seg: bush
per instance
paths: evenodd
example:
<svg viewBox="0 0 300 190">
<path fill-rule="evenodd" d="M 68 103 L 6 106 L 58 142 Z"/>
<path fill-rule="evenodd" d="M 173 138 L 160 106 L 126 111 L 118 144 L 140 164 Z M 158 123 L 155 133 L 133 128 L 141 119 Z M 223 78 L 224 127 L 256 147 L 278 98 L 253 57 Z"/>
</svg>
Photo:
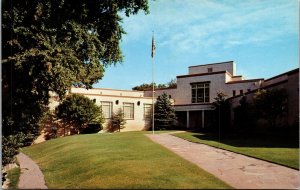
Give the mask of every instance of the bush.
<svg viewBox="0 0 300 190">
<path fill-rule="evenodd" d="M 28 144 L 28 137 L 23 133 L 19 133 L 15 135 L 3 136 L 2 137 L 2 166 L 4 166 L 10 163 L 13 163 L 15 159 L 15 155 L 19 154 L 18 153 L 18 149 L 21 147 L 29 145 Z"/>
<path fill-rule="evenodd" d="M 254 100 L 254 104 L 261 118 L 262 118 L 266 119 L 269 123 L 270 126 L 274 128 L 277 127 L 278 122 L 276 121 L 279 119 L 284 115 L 287 113 L 287 97 L 288 99 L 287 93 L 285 89 L 279 89 L 273 88 L 275 89 L 267 90 L 260 90 L 255 93 Z"/>
<path fill-rule="evenodd" d="M 104 120 L 103 117 L 102 112 L 100 107 L 96 105 L 93 101 L 86 97 L 81 95 L 72 94 L 72 95 L 66 98 L 56 109 L 56 113 L 57 117 L 61 119 L 66 123 L 67 123 L 74 126 L 72 127 L 75 127 L 76 131 L 79 132 L 85 128 L 89 124 L 102 124 Z"/>
<path fill-rule="evenodd" d="M 115 113 L 113 113 L 112 117 L 109 122 L 107 127 L 107 131 L 109 132 L 113 132 L 118 130 L 120 133 L 120 129 L 126 128 L 125 127 L 126 121 L 124 120 L 123 113 L 121 109 L 120 109 Z"/>
<path fill-rule="evenodd" d="M 80 132 L 82 134 L 88 134 L 97 133 L 102 130 L 102 125 L 98 124 L 87 124 L 89 125 Z"/>
</svg>

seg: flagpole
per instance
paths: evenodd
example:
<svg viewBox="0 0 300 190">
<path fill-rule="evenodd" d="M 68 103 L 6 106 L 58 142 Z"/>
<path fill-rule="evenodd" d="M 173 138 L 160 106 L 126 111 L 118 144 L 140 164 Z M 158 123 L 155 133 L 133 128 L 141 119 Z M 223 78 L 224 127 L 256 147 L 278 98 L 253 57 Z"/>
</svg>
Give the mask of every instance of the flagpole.
<svg viewBox="0 0 300 190">
<path fill-rule="evenodd" d="M 153 30 L 152 45 L 152 134 L 154 134 L 154 54 L 155 46 L 154 42 L 155 44 L 154 39 L 154 32 Z"/>
</svg>

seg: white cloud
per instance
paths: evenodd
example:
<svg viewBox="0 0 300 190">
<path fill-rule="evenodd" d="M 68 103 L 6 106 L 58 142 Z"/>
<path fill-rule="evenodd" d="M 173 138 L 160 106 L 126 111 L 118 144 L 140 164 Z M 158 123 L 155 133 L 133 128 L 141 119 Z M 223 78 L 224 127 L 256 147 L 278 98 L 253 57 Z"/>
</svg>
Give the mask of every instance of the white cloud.
<svg viewBox="0 0 300 190">
<path fill-rule="evenodd" d="M 130 17 L 124 19 L 124 27 L 128 34 L 124 37 L 124 43 L 127 43 L 142 40 L 152 43 L 150 41 L 152 30 L 155 30 L 156 37 L 158 42 L 157 47 L 167 47 L 174 51 L 180 52 L 203 51 L 210 51 L 216 48 L 229 48 L 238 46 L 242 44 L 246 45 L 251 44 L 260 44 L 275 40 L 283 36 L 290 34 L 296 34 L 298 31 L 298 9 L 296 1 L 276 0 L 263 1 L 259 0 L 248 0 L 238 1 L 230 0 L 226 1 L 214 0 L 174 0 L 160 0 L 155 1 L 150 1 L 150 13 L 148 16 L 141 13 L 137 16 Z"/>
</svg>

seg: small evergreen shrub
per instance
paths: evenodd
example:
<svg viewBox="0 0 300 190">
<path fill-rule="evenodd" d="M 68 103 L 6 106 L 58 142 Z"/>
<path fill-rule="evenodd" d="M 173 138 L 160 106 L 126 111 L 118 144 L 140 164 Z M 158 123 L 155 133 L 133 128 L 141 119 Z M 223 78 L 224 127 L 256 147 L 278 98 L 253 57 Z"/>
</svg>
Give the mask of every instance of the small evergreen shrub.
<svg viewBox="0 0 300 190">
<path fill-rule="evenodd" d="M 117 112 L 112 114 L 112 117 L 108 123 L 107 130 L 109 132 L 114 132 L 118 130 L 120 132 L 121 129 L 125 128 L 126 120 L 125 122 L 124 115 L 121 109 L 120 108 Z"/>
</svg>

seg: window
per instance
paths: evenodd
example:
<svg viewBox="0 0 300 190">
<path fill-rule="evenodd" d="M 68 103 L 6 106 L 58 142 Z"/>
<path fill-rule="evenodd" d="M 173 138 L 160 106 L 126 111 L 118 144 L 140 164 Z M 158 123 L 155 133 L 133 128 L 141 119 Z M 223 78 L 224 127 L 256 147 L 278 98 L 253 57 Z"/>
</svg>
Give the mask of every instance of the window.
<svg viewBox="0 0 300 190">
<path fill-rule="evenodd" d="M 237 91 L 233 90 L 233 96 L 236 96 L 236 92 Z"/>
<path fill-rule="evenodd" d="M 240 90 L 240 95 L 243 95 L 243 90 Z"/>
<path fill-rule="evenodd" d="M 208 73 L 209 73 L 213 72 L 213 68 L 208 68 Z"/>
<path fill-rule="evenodd" d="M 192 103 L 200 103 L 209 102 L 209 82 L 202 82 L 204 83 L 199 83 L 191 84 L 192 90 Z"/>
<path fill-rule="evenodd" d="M 101 101 L 101 106 L 102 112 L 105 118 L 107 119 L 111 118 L 112 114 L 112 102 Z"/>
<path fill-rule="evenodd" d="M 144 119 L 146 120 L 150 120 L 152 115 L 152 105 L 150 104 L 144 104 Z"/>
<path fill-rule="evenodd" d="M 124 119 L 134 119 L 134 103 L 123 103 L 123 109 L 124 115 Z"/>
</svg>

